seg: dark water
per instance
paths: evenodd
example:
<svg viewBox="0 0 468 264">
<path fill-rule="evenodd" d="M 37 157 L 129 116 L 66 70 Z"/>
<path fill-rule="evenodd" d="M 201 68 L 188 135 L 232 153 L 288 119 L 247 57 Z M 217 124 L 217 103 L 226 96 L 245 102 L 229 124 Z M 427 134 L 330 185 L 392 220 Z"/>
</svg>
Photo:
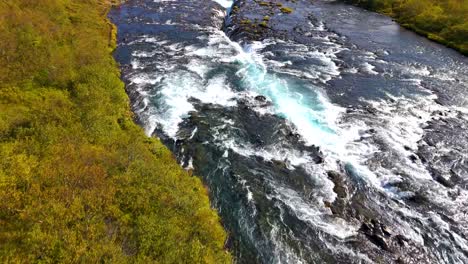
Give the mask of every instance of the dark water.
<svg viewBox="0 0 468 264">
<path fill-rule="evenodd" d="M 243 18 L 255 19 L 264 15 L 248 5 L 255 5 L 253 1 L 239 1 L 240 12 L 226 18 L 226 9 L 213 1 L 165 0 L 156 1 L 130 0 L 109 14 L 119 30 L 116 57 L 122 66 L 122 71 L 137 119 L 149 135 L 158 136 L 175 153 L 182 166 L 201 176 L 210 190 L 212 205 L 217 208 L 230 235 L 228 244 L 239 263 L 393 263 L 468 263 L 468 257 L 468 101 L 468 60 L 454 51 L 429 41 L 400 27 L 386 17 L 356 8 L 332 2 L 296 1 L 294 13 L 289 16 L 282 14 L 271 15 L 271 26 L 262 37 L 249 37 L 238 23 Z"/>
</svg>

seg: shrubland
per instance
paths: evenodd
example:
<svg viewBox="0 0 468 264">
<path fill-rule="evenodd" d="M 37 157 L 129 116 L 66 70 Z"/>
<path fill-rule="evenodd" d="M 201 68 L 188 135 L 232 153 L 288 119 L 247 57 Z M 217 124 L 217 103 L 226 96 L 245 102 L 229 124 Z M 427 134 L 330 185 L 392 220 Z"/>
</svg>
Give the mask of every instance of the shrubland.
<svg viewBox="0 0 468 264">
<path fill-rule="evenodd" d="M 206 190 L 198 178 L 190 176 L 178 166 L 172 155 L 158 140 L 146 137 L 140 128 L 133 122 L 128 99 L 119 76 L 119 70 L 111 55 L 115 45 L 115 29 L 105 17 L 112 3 L 104 0 L 2 0 L 0 6 L 0 262 L 29 263 L 33 262 L 50 263 L 142 262 L 175 263 L 229 263 L 231 258 L 224 248 L 226 234 L 215 211 L 211 209 Z"/>
<path fill-rule="evenodd" d="M 458 50 L 463 54 L 468 55 L 468 0 L 344 0 L 345 2 L 352 3 L 365 8 L 387 14 L 391 16 L 404 26 L 426 36 L 431 39 Z"/>
</svg>

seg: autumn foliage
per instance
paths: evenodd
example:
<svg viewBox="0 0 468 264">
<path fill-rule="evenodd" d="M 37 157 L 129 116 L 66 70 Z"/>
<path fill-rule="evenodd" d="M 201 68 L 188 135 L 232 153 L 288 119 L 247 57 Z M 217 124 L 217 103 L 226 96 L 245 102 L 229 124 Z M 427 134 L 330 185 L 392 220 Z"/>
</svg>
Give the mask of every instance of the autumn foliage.
<svg viewBox="0 0 468 264">
<path fill-rule="evenodd" d="M 224 248 L 226 236 L 215 211 L 211 209 L 205 188 L 197 177 L 191 177 L 179 167 L 169 151 L 156 139 L 147 138 L 142 131 L 132 120 L 128 99 L 119 76 L 118 68 L 111 55 L 115 42 L 115 30 L 105 17 L 111 3 L 103 0 L 7 0 L 0 3 L 0 262 L 94 263 L 100 262 L 219 263 L 231 262 L 230 256 Z"/>
</svg>

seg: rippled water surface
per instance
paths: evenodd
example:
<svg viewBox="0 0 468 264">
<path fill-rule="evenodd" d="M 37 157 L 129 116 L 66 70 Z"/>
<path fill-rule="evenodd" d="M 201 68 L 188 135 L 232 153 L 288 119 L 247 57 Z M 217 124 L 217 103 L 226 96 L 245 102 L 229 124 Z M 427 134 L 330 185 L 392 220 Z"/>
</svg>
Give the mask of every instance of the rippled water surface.
<svg viewBox="0 0 468 264">
<path fill-rule="evenodd" d="M 203 178 L 210 191 L 213 206 L 217 208 L 230 235 L 228 245 L 239 263 L 389 263 L 397 261 L 404 263 L 468 263 L 468 63 L 466 57 L 403 29 L 386 17 L 334 2 L 303 2 L 295 15 L 305 19 L 299 20 L 302 39 L 269 37 L 258 41 L 231 41 L 234 25 L 224 23 L 232 1 L 205 2 L 185 0 L 164 0 L 154 1 L 130 0 L 109 14 L 119 28 L 117 56 L 136 117 L 148 135 L 159 137 L 176 155 L 181 165 Z"/>
</svg>

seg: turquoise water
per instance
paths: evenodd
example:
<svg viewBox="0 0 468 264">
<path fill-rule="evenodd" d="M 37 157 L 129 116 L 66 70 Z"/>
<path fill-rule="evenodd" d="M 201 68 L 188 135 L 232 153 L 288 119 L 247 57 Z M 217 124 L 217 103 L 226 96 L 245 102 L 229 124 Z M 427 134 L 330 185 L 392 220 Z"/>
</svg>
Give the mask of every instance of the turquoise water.
<svg viewBox="0 0 468 264">
<path fill-rule="evenodd" d="M 340 136 L 336 123 L 338 117 L 343 110 L 343 108 L 331 104 L 318 87 L 309 82 L 290 78 L 273 73 L 267 69 L 262 60 L 254 50 L 247 48 L 244 56 L 241 56 L 240 62 L 242 67 L 237 73 L 242 79 L 242 85 L 247 90 L 263 95 L 273 103 L 275 114 L 281 116 L 289 121 L 297 128 L 297 132 L 301 135 L 307 144 L 312 145 L 321 146 L 331 151 L 340 152 L 340 142 L 343 142 L 344 138 Z"/>
</svg>

